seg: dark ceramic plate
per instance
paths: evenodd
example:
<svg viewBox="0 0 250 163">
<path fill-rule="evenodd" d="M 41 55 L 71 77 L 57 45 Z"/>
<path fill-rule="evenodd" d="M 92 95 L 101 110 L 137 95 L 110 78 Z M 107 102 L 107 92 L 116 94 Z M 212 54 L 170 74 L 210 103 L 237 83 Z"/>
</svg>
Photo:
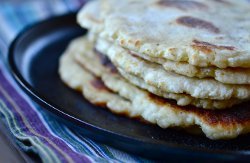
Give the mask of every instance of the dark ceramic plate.
<svg viewBox="0 0 250 163">
<path fill-rule="evenodd" d="M 216 160 L 225 161 L 250 160 L 250 136 L 242 136 L 236 139 L 228 141 L 213 141 L 208 139 L 204 136 L 195 136 L 182 131 L 171 129 L 162 129 L 156 126 L 145 124 L 138 121 L 121 116 L 115 115 L 105 109 L 98 107 L 92 105 L 79 94 L 65 86 L 59 78 L 58 71 L 58 60 L 60 56 L 65 49 L 70 40 L 76 37 L 86 34 L 87 31 L 80 28 L 76 23 L 75 18 L 75 14 L 70 14 L 57 17 L 41 22 L 26 29 L 14 40 L 10 48 L 8 59 L 11 70 L 15 79 L 27 93 L 29 95 L 44 108 L 50 111 L 55 115 L 72 123 L 77 127 L 86 131 L 90 137 L 123 150 L 151 158 L 155 159 L 176 160 L 176 159 L 184 161 L 193 160 L 203 160 L 207 161 Z"/>
</svg>

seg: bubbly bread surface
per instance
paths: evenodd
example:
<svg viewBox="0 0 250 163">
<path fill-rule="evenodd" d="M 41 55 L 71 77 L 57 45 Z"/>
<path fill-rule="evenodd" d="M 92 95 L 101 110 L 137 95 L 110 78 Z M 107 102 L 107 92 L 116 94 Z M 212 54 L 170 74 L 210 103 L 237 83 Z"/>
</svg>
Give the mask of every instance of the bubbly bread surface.
<svg viewBox="0 0 250 163">
<path fill-rule="evenodd" d="M 96 53 L 93 49 L 93 43 L 91 43 L 85 38 L 79 38 L 72 41 L 72 42 L 60 59 L 59 70 L 59 74 L 63 81 L 73 89 L 80 90 L 87 99 L 94 104 L 108 107 L 112 111 L 116 113 L 124 113 L 131 117 L 140 117 L 149 122 L 158 125 L 163 128 L 173 127 L 175 126 L 184 128 L 189 126 L 198 125 L 208 138 L 213 139 L 227 139 L 236 137 L 241 134 L 248 133 L 250 130 L 250 111 L 245 103 L 234 108 L 216 111 L 206 110 L 190 106 L 179 106 L 173 101 L 161 98 L 135 86 L 123 78 L 105 56 Z M 81 58 L 82 62 L 78 60 Z"/>
<path fill-rule="evenodd" d="M 94 16 L 103 23 L 97 24 L 100 28 L 100 36 L 103 37 L 124 47 L 144 55 L 157 58 L 164 58 L 174 61 L 183 62 L 202 67 L 206 67 L 215 66 L 220 68 L 233 67 L 250 67 L 250 46 L 249 48 L 250 37 L 249 30 L 250 24 L 248 20 L 250 13 L 249 1 L 245 0 L 238 1 L 228 0 L 221 1 L 193 0 L 182 1 L 162 0 L 146 0 L 148 1 L 132 0 L 122 1 L 106 0 L 102 6 L 101 16 Z M 78 22 L 85 27 L 84 20 L 87 19 L 79 17 Z M 79 15 L 89 8 L 85 7 Z M 106 6 L 117 6 L 112 8 Z"/>
</svg>

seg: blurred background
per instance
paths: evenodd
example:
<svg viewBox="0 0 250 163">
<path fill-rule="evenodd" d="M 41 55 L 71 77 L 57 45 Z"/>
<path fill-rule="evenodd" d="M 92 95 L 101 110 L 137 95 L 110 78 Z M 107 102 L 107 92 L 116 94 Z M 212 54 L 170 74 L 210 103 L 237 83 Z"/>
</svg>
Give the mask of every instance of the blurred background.
<svg viewBox="0 0 250 163">
<path fill-rule="evenodd" d="M 6 55 L 8 46 L 17 34 L 19 32 L 26 26 L 51 16 L 63 14 L 67 12 L 73 12 L 78 10 L 87 0 L 0 0 L 0 52 L 2 55 Z"/>
</svg>

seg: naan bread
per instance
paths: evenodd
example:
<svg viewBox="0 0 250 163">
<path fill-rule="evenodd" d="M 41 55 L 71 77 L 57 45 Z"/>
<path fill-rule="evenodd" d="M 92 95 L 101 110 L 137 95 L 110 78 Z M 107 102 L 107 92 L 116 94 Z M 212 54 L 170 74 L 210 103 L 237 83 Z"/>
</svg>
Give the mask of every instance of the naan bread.
<svg viewBox="0 0 250 163">
<path fill-rule="evenodd" d="M 139 115 L 127 111 L 128 108 L 133 109 L 132 103 L 117 94 L 109 90 L 103 83 L 100 78 L 78 64 L 74 59 L 75 53 L 88 54 L 93 54 L 93 52 L 84 50 L 85 48 L 89 50 L 88 47 L 88 42 L 84 41 L 82 37 L 73 41 L 69 46 L 60 59 L 59 69 L 59 73 L 60 77 L 65 84 L 71 88 L 77 91 L 81 91 L 86 99 L 92 103 L 96 105 L 111 108 L 112 111 L 116 113 L 128 113 L 127 115 L 130 117 L 138 117 Z M 79 43 L 86 43 L 80 45 Z"/>
<path fill-rule="evenodd" d="M 191 105 L 195 106 L 199 108 L 206 109 L 226 109 L 232 107 L 232 106 L 240 103 L 244 101 L 242 100 L 237 99 L 221 100 L 217 100 L 205 99 L 195 98 L 186 94 L 180 94 L 165 92 L 160 90 L 153 86 L 148 84 L 142 79 L 138 77 L 128 73 L 118 68 L 120 74 L 130 82 L 140 88 L 145 89 L 150 92 L 158 96 L 170 99 L 176 100 L 177 104 L 181 106 Z"/>
<path fill-rule="evenodd" d="M 140 117 L 151 123 L 156 124 L 163 128 L 174 127 L 180 127 L 185 128 L 191 126 L 198 125 L 208 138 L 213 139 L 228 139 L 237 137 L 238 135 L 248 133 L 250 130 L 250 111 L 247 106 L 243 104 L 238 106 L 238 108 L 226 109 L 228 110 L 215 111 L 205 110 L 193 107 L 182 107 L 177 105 L 172 101 L 158 97 L 131 84 L 124 79 L 117 73 L 109 62 L 102 57 L 98 57 L 89 44 L 87 40 L 83 38 L 80 38 L 73 41 L 62 56 L 60 60 L 59 74 L 63 81 L 72 88 L 77 90 L 81 90 L 86 99 L 95 104 L 101 105 L 99 104 L 105 105 L 112 111 L 116 113 L 124 113 L 131 117 Z M 85 60 L 84 64 L 80 65 L 74 57 L 76 55 L 81 55 Z"/>
<path fill-rule="evenodd" d="M 155 87 L 162 91 L 166 92 L 175 93 L 184 93 L 196 98 L 219 100 L 227 100 L 233 98 L 244 100 L 249 99 L 250 95 L 250 85 L 240 85 L 224 84 L 217 81 L 213 79 L 204 79 L 192 78 L 181 75 L 174 73 L 165 71 L 160 65 L 147 61 L 130 53 L 122 47 L 115 45 L 106 44 L 102 44 L 98 42 L 96 46 L 97 49 L 104 54 L 106 54 L 112 62 L 126 72 L 143 79 L 146 83 Z"/>
<path fill-rule="evenodd" d="M 180 0 L 175 1 L 171 0 L 123 1 L 106 0 L 104 6 L 111 6 L 101 14 L 100 20 L 104 21 L 100 25 L 101 37 L 116 43 L 122 46 L 138 53 L 147 55 L 151 57 L 163 58 L 179 62 L 186 62 L 192 65 L 203 67 L 215 66 L 220 68 L 233 67 L 250 67 L 250 49 L 249 45 L 250 39 L 250 35 L 249 31 L 250 25 L 249 19 L 250 13 L 249 1 L 245 0 L 238 1 L 228 0 L 219 1 L 195 0 Z M 84 19 L 79 18 L 77 21 L 82 22 Z M 83 22 L 81 25 L 86 27 Z M 114 9 L 109 9 L 113 6 Z"/>
<path fill-rule="evenodd" d="M 156 63 L 162 65 L 165 70 L 173 72 L 182 75 L 190 77 L 203 78 L 212 78 L 222 83 L 229 84 L 250 84 L 250 69 L 246 68 L 228 68 L 222 69 L 215 67 L 200 67 L 189 64 L 186 62 L 180 62 L 172 61 L 167 59 L 150 57 L 150 56 L 140 54 L 130 51 L 132 54 L 140 57 L 148 61 Z"/>
<path fill-rule="evenodd" d="M 95 31 L 92 33 L 97 33 L 101 31 L 103 23 L 102 13 L 103 9 L 102 5 L 105 0 L 101 1 L 102 0 L 94 0 L 89 2 L 78 12 L 77 17 L 77 22 L 83 27 L 92 31 Z"/>
<path fill-rule="evenodd" d="M 188 64 L 189 63 L 183 62 L 177 62 L 166 59 L 160 58 L 156 58 L 134 52 L 127 49 L 126 50 L 131 54 L 140 57 L 150 62 L 158 63 L 158 64 L 162 65 L 165 70 L 173 72 L 182 75 L 190 77 L 205 78 L 213 78 L 218 81 L 222 83 L 229 84 L 250 84 L 250 69 L 244 68 L 228 68 L 222 69 L 215 67 L 200 67 Z M 98 45 L 102 47 L 99 47 L 104 50 L 105 49 L 109 48 L 111 43 L 103 39 L 99 38 L 98 41 Z"/>
<path fill-rule="evenodd" d="M 90 1 L 78 12 L 77 17 L 77 22 L 78 22 L 80 26 L 89 30 L 96 34 L 97 33 L 101 32 L 101 31 L 103 28 L 104 22 L 104 18 L 105 20 L 106 16 L 113 12 L 121 10 L 119 9 L 129 2 L 137 1 L 139 0 L 128 0 L 124 1 L 110 0 L 92 0 L 94 1 Z M 110 5 L 111 3 L 112 5 L 112 6 Z"/>
</svg>

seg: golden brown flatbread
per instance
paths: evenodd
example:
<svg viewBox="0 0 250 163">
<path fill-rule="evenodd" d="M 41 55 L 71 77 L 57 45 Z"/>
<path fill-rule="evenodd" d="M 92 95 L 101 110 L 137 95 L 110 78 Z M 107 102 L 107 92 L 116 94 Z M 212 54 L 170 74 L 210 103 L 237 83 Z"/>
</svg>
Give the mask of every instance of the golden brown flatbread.
<svg viewBox="0 0 250 163">
<path fill-rule="evenodd" d="M 112 111 L 118 113 L 125 113 L 131 117 L 138 117 L 138 116 L 151 123 L 156 124 L 163 128 L 174 127 L 179 127 L 184 128 L 191 126 L 198 125 L 207 137 L 211 139 L 225 139 L 234 138 L 241 134 L 249 133 L 250 129 L 250 112 L 248 104 L 246 103 L 239 105 L 235 108 L 215 111 L 213 110 L 206 110 L 190 106 L 183 107 L 176 105 L 175 101 L 162 98 L 137 87 L 132 84 L 123 78 L 105 56 L 100 56 L 94 51 L 91 43 L 86 38 L 78 38 L 72 42 L 60 59 L 59 73 L 63 81 L 73 89 L 81 90 L 86 99 L 95 104 L 103 103 Z M 79 56 L 81 56 L 82 60 L 78 60 Z"/>
</svg>

